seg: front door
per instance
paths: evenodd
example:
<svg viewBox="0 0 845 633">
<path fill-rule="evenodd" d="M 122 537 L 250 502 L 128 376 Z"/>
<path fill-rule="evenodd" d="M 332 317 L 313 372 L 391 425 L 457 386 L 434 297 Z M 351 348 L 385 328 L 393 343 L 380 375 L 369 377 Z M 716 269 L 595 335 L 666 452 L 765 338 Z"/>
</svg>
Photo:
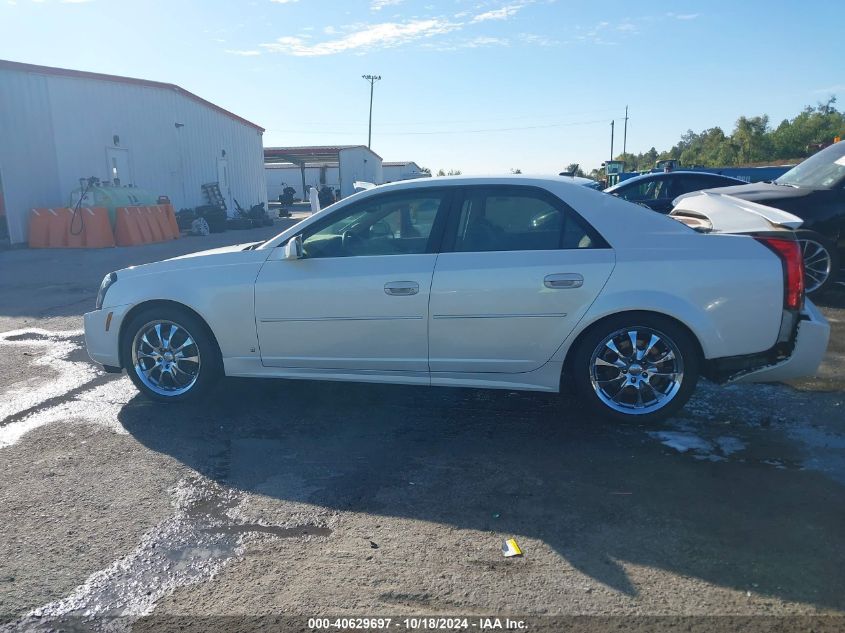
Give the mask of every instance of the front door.
<svg viewBox="0 0 845 633">
<path fill-rule="evenodd" d="M 346 206 L 307 228 L 302 232 L 304 257 L 297 260 L 283 260 L 271 255 L 259 273 L 255 288 L 255 310 L 262 362 L 268 366 L 319 369 L 428 372 L 427 328 L 429 295 L 436 256 L 435 249 L 448 201 L 446 193 L 436 189 L 415 189 L 404 193 L 376 195 Z"/>
<path fill-rule="evenodd" d="M 447 230 L 443 249 L 437 261 L 431 292 L 429 326 L 430 372 L 519 373 L 536 370 L 548 361 L 570 333 L 596 297 L 611 273 L 615 260 L 613 251 L 567 206 L 543 189 L 518 186 L 467 187 Z"/>
</svg>

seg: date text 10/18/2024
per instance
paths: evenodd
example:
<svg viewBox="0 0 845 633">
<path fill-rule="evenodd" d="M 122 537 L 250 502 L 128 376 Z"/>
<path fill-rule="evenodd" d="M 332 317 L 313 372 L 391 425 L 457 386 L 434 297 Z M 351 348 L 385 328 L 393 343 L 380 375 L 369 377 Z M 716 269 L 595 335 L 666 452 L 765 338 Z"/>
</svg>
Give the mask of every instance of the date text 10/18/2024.
<svg viewBox="0 0 845 633">
<path fill-rule="evenodd" d="M 516 619 L 492 617 L 461 618 L 425 617 L 391 618 L 385 617 L 348 617 L 346 618 L 308 618 L 307 628 L 315 631 L 328 630 L 387 630 L 391 629 L 448 631 L 453 630 L 503 630 L 518 631 L 527 629 L 525 621 Z"/>
</svg>

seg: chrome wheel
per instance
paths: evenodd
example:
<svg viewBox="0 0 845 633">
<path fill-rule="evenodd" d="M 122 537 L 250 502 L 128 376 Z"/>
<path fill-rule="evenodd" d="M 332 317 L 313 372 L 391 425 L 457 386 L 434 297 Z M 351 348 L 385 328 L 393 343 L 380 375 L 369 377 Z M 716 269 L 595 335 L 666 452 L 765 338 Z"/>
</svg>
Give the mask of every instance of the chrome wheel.
<svg viewBox="0 0 845 633">
<path fill-rule="evenodd" d="M 805 292 L 809 294 L 821 288 L 830 277 L 832 270 L 832 258 L 825 246 L 814 240 L 805 238 L 798 241 L 800 245 L 804 262 L 805 280 Z"/>
<path fill-rule="evenodd" d="M 162 396 L 177 396 L 185 393 L 191 389 L 197 381 L 201 366 L 200 351 L 194 339 L 184 327 L 171 321 L 157 319 L 146 324 L 138 330 L 132 344 L 132 362 L 134 371 L 143 384 L 156 394 Z"/>
<path fill-rule="evenodd" d="M 590 363 L 590 380 L 597 397 L 610 408 L 620 413 L 638 415 L 651 413 L 662 408 L 671 402 L 681 388 L 683 380 L 683 359 L 678 347 L 669 337 L 654 329 L 636 326 L 617 330 L 602 340 L 593 352 Z"/>
</svg>

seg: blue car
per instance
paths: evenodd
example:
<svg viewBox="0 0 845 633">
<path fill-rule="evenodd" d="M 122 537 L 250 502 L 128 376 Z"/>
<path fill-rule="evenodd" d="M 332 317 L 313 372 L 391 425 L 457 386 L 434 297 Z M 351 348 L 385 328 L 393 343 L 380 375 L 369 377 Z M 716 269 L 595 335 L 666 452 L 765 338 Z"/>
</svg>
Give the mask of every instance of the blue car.
<svg viewBox="0 0 845 633">
<path fill-rule="evenodd" d="M 748 184 L 744 181 L 723 175 L 694 171 L 673 171 L 661 173 L 651 173 L 630 178 L 604 190 L 607 194 L 615 195 L 628 201 L 640 204 L 659 212 L 668 214 L 673 208 L 672 201 L 677 197 L 684 194 L 707 189 Z"/>
</svg>

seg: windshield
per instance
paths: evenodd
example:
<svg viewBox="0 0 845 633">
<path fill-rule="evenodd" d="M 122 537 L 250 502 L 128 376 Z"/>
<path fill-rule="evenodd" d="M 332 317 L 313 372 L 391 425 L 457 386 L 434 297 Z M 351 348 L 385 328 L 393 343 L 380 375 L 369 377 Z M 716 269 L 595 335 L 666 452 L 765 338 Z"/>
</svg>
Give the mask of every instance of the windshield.
<svg viewBox="0 0 845 633">
<path fill-rule="evenodd" d="M 831 189 L 841 184 L 845 178 L 845 142 L 839 142 L 813 155 L 775 180 L 777 184 L 801 187 Z"/>
</svg>

